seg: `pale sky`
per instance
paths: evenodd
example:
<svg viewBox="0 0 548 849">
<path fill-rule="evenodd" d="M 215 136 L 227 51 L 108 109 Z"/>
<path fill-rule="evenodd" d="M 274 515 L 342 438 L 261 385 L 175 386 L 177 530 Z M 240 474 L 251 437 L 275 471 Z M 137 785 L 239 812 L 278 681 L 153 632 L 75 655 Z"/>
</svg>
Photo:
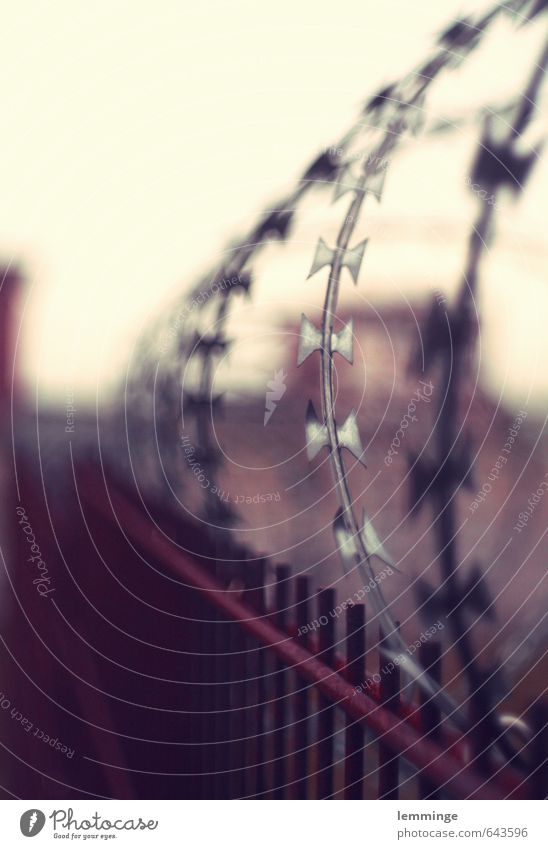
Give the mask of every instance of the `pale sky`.
<svg viewBox="0 0 548 849">
<path fill-rule="evenodd" d="M 75 381 L 81 400 L 120 368 L 129 339 L 166 298 L 192 284 L 195 273 L 219 257 L 227 241 L 270 199 L 275 200 L 313 155 L 336 139 L 355 117 L 364 98 L 421 58 L 444 23 L 466 8 L 483 9 L 487 3 L 344 0 L 335 4 L 281 0 L 273 6 L 251 2 L 96 2 L 23 0 L 4 9 L 1 52 L 0 259 L 22 261 L 29 278 L 21 347 L 27 381 L 42 396 L 65 393 L 66 384 Z M 458 278 L 464 240 L 476 210 L 463 182 L 477 136 L 468 129 L 435 142 L 414 142 L 390 171 L 384 203 L 368 224 L 367 276 L 359 280 L 364 298 L 398 299 L 437 288 L 451 290 Z M 482 291 L 486 372 L 497 392 L 546 391 L 546 246 L 543 232 L 548 194 L 548 167 L 542 162 L 527 193 L 517 207 L 502 209 L 499 245 L 489 260 Z M 501 26 L 467 71 L 454 72 L 433 96 L 432 110 L 455 115 L 474 104 L 500 103 L 517 91 L 541 44 L 543 22 L 510 39 L 508 25 Z M 280 310 L 299 317 L 302 304 L 316 297 L 304 280 L 318 235 L 330 232 L 328 197 L 308 208 L 288 249 L 272 249 L 258 287 L 253 327 L 266 316 L 273 322 L 269 301 L 281 301 Z"/>
</svg>

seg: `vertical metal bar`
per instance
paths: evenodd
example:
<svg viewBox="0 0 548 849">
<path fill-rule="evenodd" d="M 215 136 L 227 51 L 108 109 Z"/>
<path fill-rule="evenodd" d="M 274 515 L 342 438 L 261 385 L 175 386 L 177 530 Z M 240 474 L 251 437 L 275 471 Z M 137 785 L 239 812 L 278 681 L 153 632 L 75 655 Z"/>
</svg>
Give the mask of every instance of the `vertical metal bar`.
<svg viewBox="0 0 548 849">
<path fill-rule="evenodd" d="M 308 685 L 302 679 L 298 679 L 295 700 L 294 749 L 295 753 L 294 758 L 294 791 L 296 799 L 308 799 L 308 776 L 307 759 L 310 735 L 309 730 L 309 708 Z M 298 632 L 296 640 L 308 648 L 308 642 L 305 629 L 310 621 L 310 606 L 309 602 L 310 594 L 310 583 L 307 577 L 299 576 L 296 581 L 296 621 Z"/>
<path fill-rule="evenodd" d="M 189 640 L 187 647 L 189 654 L 186 659 L 186 666 L 184 676 L 187 682 L 190 711 L 188 719 L 190 744 L 187 755 L 187 771 L 193 776 L 190 780 L 193 798 L 198 799 L 202 798 L 201 773 L 202 759 L 202 749 L 201 742 L 202 728 L 200 708 L 200 686 L 198 682 L 199 666 L 197 655 L 199 619 L 199 607 L 198 594 L 189 589 L 190 608 L 190 615 L 195 621 L 190 623 Z"/>
<path fill-rule="evenodd" d="M 230 625 L 230 637 L 229 641 L 230 657 L 230 754 L 230 768 L 231 798 L 238 799 L 244 797 L 245 771 L 245 747 L 246 727 L 245 723 L 246 685 L 245 681 L 246 673 L 246 665 L 245 661 L 246 649 L 245 637 L 238 620 L 234 620 Z M 237 579 L 227 590 L 232 593 L 244 592 L 244 571 L 238 563 L 233 572 Z"/>
<path fill-rule="evenodd" d="M 430 740 L 438 740 L 441 736 L 441 711 L 435 703 L 425 692 L 421 690 L 420 697 L 420 716 L 421 728 L 425 737 Z M 441 684 L 442 676 L 442 665 L 441 658 L 442 650 L 440 642 L 429 642 L 421 645 L 419 651 L 420 663 L 435 681 Z M 419 799 L 438 799 L 440 795 L 436 786 L 424 773 L 419 773 Z"/>
<path fill-rule="evenodd" d="M 198 743 L 197 772 L 195 779 L 195 796 L 199 799 L 207 799 L 207 782 L 206 775 L 208 771 L 209 755 L 208 748 L 205 744 L 208 731 L 206 684 L 205 664 L 204 651 L 206 651 L 204 636 L 205 629 L 203 620 L 206 616 L 204 603 L 201 594 L 192 592 L 192 598 L 193 628 L 195 637 L 193 659 L 193 680 L 195 680 L 196 695 L 197 745 Z"/>
<path fill-rule="evenodd" d="M 324 799 L 332 796 L 334 787 L 333 762 L 334 742 L 334 725 L 335 711 L 331 701 L 320 693 L 318 699 L 319 710 L 318 715 L 318 749 L 317 794 L 319 799 Z M 318 613 L 320 626 L 318 631 L 319 641 L 319 657 L 324 664 L 332 668 L 334 663 L 334 619 L 332 612 L 335 607 L 335 591 L 330 588 L 324 588 L 319 591 L 318 602 Z"/>
<path fill-rule="evenodd" d="M 253 728 L 248 735 L 248 739 L 252 745 L 253 753 L 251 761 L 254 765 L 251 775 L 252 781 L 247 790 L 248 795 L 258 798 L 264 797 L 267 788 L 266 775 L 266 747 L 265 720 L 266 698 L 266 683 L 265 678 L 267 654 L 265 649 L 256 647 L 252 659 L 254 674 L 254 695 Z M 265 589 L 264 584 L 265 580 L 266 562 L 265 558 L 259 558 L 248 563 L 248 597 L 251 604 L 258 617 L 263 617 L 266 611 Z"/>
<path fill-rule="evenodd" d="M 255 796 L 257 788 L 257 773 L 259 757 L 258 732 L 258 716 L 260 711 L 258 696 L 258 677 L 261 671 L 259 662 L 260 650 L 255 641 L 250 637 L 246 637 L 246 648 L 245 665 L 247 685 L 247 696 L 245 753 L 246 771 L 244 783 L 244 790 L 245 796 Z M 262 574 L 257 560 L 247 560 L 246 565 L 246 585 L 244 593 L 244 602 L 255 611 L 255 603 L 257 595 L 256 587 L 261 579 Z"/>
<path fill-rule="evenodd" d="M 528 799 L 546 799 L 548 794 L 548 718 L 546 705 L 538 700 L 533 706 L 530 712 L 533 735 L 532 739 L 527 746 L 530 765 L 528 783 L 529 790 Z"/>
<path fill-rule="evenodd" d="M 286 740 L 287 736 L 286 721 L 286 709 L 288 676 L 283 662 L 276 659 L 274 663 L 274 729 L 273 742 L 274 746 L 273 759 L 273 795 L 275 799 L 285 798 L 285 787 L 287 783 L 287 765 Z M 277 566 L 276 573 L 275 606 L 274 617 L 276 624 L 280 630 L 285 631 L 287 623 L 287 613 L 289 594 L 290 569 L 286 566 Z"/>
<path fill-rule="evenodd" d="M 219 659 L 221 619 L 217 609 L 209 606 L 209 617 L 212 621 L 210 625 L 210 646 L 211 656 L 209 666 L 209 673 L 211 682 L 210 707 L 210 715 L 211 737 L 214 743 L 210 748 L 210 762 L 209 767 L 210 775 L 209 779 L 210 799 L 221 799 L 222 785 L 222 777 L 219 772 L 221 759 L 220 754 L 222 723 L 220 714 L 221 704 L 221 696 L 219 672 L 220 668 Z"/>
<path fill-rule="evenodd" d="M 399 758 L 380 740 L 379 745 L 379 798 L 390 799 L 399 799 Z M 400 668 L 379 653 L 379 669 L 381 677 L 380 686 L 380 702 L 387 708 L 393 711 L 398 711 L 400 704 Z M 386 638 L 381 631 L 380 638 L 380 648 L 388 645 Z"/>
<path fill-rule="evenodd" d="M 473 728 L 470 734 L 470 740 L 474 753 L 474 760 L 476 767 L 486 775 L 492 775 L 495 770 L 495 765 L 491 756 L 492 741 L 496 736 L 494 714 L 489 691 L 489 679 L 484 679 L 474 690 L 473 686 L 470 693 L 470 704 L 469 713 L 473 724 Z M 477 680 L 480 673 L 474 658 L 465 670 L 471 686 L 475 672 Z"/>
<path fill-rule="evenodd" d="M 226 668 L 227 726 L 227 733 L 226 737 L 227 743 L 227 771 L 225 775 L 229 799 L 234 799 L 238 797 L 237 779 L 235 773 L 235 768 L 234 723 L 234 681 L 236 676 L 234 659 L 235 645 L 235 630 L 236 626 L 233 620 L 229 619 L 227 623 L 227 637 Z"/>
<path fill-rule="evenodd" d="M 364 674 L 366 643 L 365 618 L 365 606 L 361 604 L 348 606 L 346 613 L 346 656 L 347 662 L 346 673 L 350 683 L 357 687 L 361 685 Z M 363 783 L 364 761 L 363 749 L 364 743 L 364 731 L 362 725 L 347 717 L 345 733 L 345 799 L 363 799 Z"/>
<path fill-rule="evenodd" d="M 229 735 L 230 731 L 229 718 L 229 664 L 227 650 L 231 624 L 220 614 L 216 627 L 215 654 L 215 704 L 216 708 L 215 721 L 216 729 L 215 736 L 217 741 L 214 765 L 216 772 L 215 788 L 216 787 L 216 798 L 223 799 L 230 798 L 229 765 Z M 226 564 L 217 560 L 216 569 L 217 580 L 226 585 Z"/>
</svg>

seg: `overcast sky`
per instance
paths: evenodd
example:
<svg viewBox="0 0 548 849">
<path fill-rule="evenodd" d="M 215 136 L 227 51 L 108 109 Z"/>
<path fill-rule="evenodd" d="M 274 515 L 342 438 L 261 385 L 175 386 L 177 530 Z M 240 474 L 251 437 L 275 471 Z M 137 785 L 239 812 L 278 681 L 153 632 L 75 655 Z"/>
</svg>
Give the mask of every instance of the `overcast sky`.
<svg viewBox="0 0 548 849">
<path fill-rule="evenodd" d="M 281 0 L 272 5 L 249 2 L 97 2 L 24 0 L 4 8 L 1 58 L 0 259 L 22 261 L 30 279 L 22 335 L 27 380 L 43 394 L 63 391 L 74 380 L 82 397 L 119 367 L 127 339 L 168 296 L 192 283 L 194 273 L 217 258 L 227 239 L 270 199 L 275 199 L 313 154 L 333 141 L 355 117 L 365 96 L 419 60 L 444 22 L 466 8 L 483 9 L 486 3 L 341 0 L 335 4 Z M 397 300 L 436 288 L 451 288 L 457 281 L 465 237 L 476 208 L 462 181 L 478 136 L 470 129 L 436 142 L 413 143 L 390 171 L 385 200 L 372 228 L 363 298 Z M 532 388 L 546 390 L 546 253 L 544 240 L 548 171 L 544 162 L 519 206 L 501 210 L 501 240 L 487 267 L 481 300 L 485 318 L 486 373 L 495 388 L 522 396 Z M 467 71 L 455 72 L 434 96 L 431 109 L 452 115 L 480 103 L 499 103 L 518 89 L 541 43 L 538 24 L 512 39 L 503 25 Z M 258 290 L 257 321 L 271 298 L 298 317 L 302 302 L 315 299 L 304 280 L 321 227 L 330 225 L 323 208 L 309 209 L 288 251 L 273 252 Z"/>
</svg>

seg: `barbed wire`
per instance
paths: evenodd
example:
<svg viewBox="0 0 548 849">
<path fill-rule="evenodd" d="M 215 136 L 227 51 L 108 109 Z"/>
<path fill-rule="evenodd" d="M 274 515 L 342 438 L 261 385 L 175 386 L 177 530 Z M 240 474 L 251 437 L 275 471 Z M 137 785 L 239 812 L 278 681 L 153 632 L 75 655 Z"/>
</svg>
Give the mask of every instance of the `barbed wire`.
<svg viewBox="0 0 548 849">
<path fill-rule="evenodd" d="M 179 441 L 171 436 L 193 419 L 198 459 L 212 485 L 205 489 L 201 516 L 211 533 L 230 545 L 239 516 L 216 495 L 221 461 L 212 426 L 212 414 L 223 404 L 213 391 L 214 365 L 231 344 L 225 332 L 234 296 L 250 297 L 253 286 L 253 264 L 267 243 L 288 240 L 300 203 L 313 188 L 332 185 L 335 202 L 349 192 L 352 196 L 332 249 L 320 238 L 308 277 L 328 266 L 329 271 L 320 329 L 303 314 L 297 362 L 300 366 L 315 350 L 320 352 L 321 418 L 310 401 L 305 420 L 308 459 L 327 447 L 339 505 L 333 524 L 336 544 L 346 570 L 357 567 L 368 582 L 373 575 L 372 557 L 393 563 L 366 514 L 358 520 L 343 449 L 348 450 L 359 463 L 364 460 L 355 410 L 338 425 L 333 388 L 333 357 L 337 353 L 352 364 L 353 334 L 352 320 L 336 332 L 337 306 L 344 267 L 356 284 L 368 239 L 350 248 L 367 196 L 382 200 L 388 157 L 403 147 L 409 135 L 447 131 L 448 118 L 425 129 L 425 96 L 442 71 L 456 68 L 476 49 L 496 20 L 507 15 L 521 25 L 538 16 L 547 5 L 539 0 L 518 0 L 510 3 L 498 3 L 481 16 L 464 18 L 453 23 L 441 33 L 435 48 L 414 69 L 367 100 L 358 118 L 339 140 L 317 156 L 288 195 L 264 210 L 245 236 L 228 247 L 222 263 L 200 278 L 180 304 L 160 317 L 140 341 L 135 366 L 126 387 L 125 423 L 149 421 L 151 397 L 158 458 L 164 450 L 163 466 L 181 469 Z M 434 499 L 441 520 L 436 525 L 447 598 L 471 599 L 470 606 L 488 608 L 482 581 L 468 588 L 456 583 L 454 498 L 466 454 L 460 443 L 456 448 L 452 416 L 464 370 L 464 357 L 470 341 L 470 307 L 484 249 L 489 243 L 495 208 L 484 203 L 470 239 L 468 262 L 457 306 L 444 317 L 436 300 L 424 330 L 425 369 L 435 357 L 441 357 L 446 393 L 436 429 L 438 454 L 430 465 L 420 458 L 412 458 L 413 506 L 428 496 Z M 472 178 L 480 177 L 496 191 L 514 181 L 521 186 L 537 152 L 524 157 L 514 146 L 531 118 L 543 75 L 544 61 L 537 67 L 521 100 L 497 110 L 505 119 L 518 109 L 507 140 L 494 144 L 487 124 Z M 469 719 L 413 658 L 409 657 L 381 588 L 375 583 L 374 601 L 378 620 L 386 636 L 385 652 L 399 657 L 405 670 L 459 728 L 469 728 Z M 466 633 L 465 610 L 450 619 L 477 708 L 486 693 Z M 485 115 L 485 108 L 454 122 L 456 127 Z M 422 586 L 423 600 L 432 603 L 436 596 Z M 205 332 L 199 321 L 209 309 Z M 357 146 L 369 142 L 366 156 Z M 447 345 L 439 326 L 446 328 Z"/>
<path fill-rule="evenodd" d="M 484 130 L 470 174 L 470 186 L 481 186 L 491 203 L 478 196 L 479 214 L 469 236 L 467 260 L 455 305 L 449 309 L 435 296 L 421 334 L 422 349 L 415 357 L 414 366 L 423 374 L 440 364 L 443 393 L 432 435 L 436 454 L 430 462 L 413 455 L 409 456 L 412 485 L 411 508 L 420 509 L 429 498 L 432 502 L 442 578 L 442 587 L 434 591 L 424 583 L 420 583 L 419 600 L 426 611 L 446 616 L 467 678 L 472 713 L 478 723 L 475 731 L 479 749 L 487 757 L 489 746 L 501 737 L 494 708 L 506 690 L 501 671 L 480 667 L 471 642 L 469 622 L 472 616 L 492 616 L 492 604 L 482 571 L 476 566 L 465 582 L 458 576 L 456 496 L 462 487 L 473 489 L 473 460 L 470 437 L 458 427 L 457 407 L 475 347 L 476 301 L 481 262 L 493 238 L 497 204 L 503 189 L 508 188 L 519 196 L 543 148 L 544 139 L 529 149 L 523 149 L 523 134 L 532 120 L 548 61 L 548 39 L 522 96 L 515 106 L 513 120 L 505 126 L 502 135 L 494 132 L 491 115 L 486 118 Z"/>
</svg>

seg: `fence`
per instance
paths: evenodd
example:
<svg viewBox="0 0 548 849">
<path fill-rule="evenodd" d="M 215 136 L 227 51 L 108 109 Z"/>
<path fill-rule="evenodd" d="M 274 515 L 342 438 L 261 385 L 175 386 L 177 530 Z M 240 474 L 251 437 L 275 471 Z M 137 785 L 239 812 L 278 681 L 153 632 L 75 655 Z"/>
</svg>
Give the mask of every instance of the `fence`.
<svg viewBox="0 0 548 849">
<path fill-rule="evenodd" d="M 435 707 L 422 694 L 418 703 L 409 701 L 400 687 L 399 667 L 380 656 L 378 673 L 366 671 L 366 607 L 361 603 L 344 605 L 344 633 L 337 642 L 334 612 L 340 609 L 333 588 L 313 589 L 307 576 L 292 577 L 287 566 L 276 567 L 274 584 L 266 588 L 267 558 L 224 560 L 206 553 L 201 559 L 188 557 L 167 536 L 178 527 L 165 516 L 162 523 L 167 534 L 152 531 L 158 518 L 144 520 L 143 506 L 117 485 L 106 490 L 103 477 L 92 467 L 78 471 L 83 508 L 107 523 L 116 523 L 141 556 L 178 579 L 190 594 L 191 634 L 183 675 L 188 684 L 189 747 L 184 773 L 191 776 L 194 798 L 398 798 L 401 792 L 405 798 L 529 798 L 539 793 L 530 777 L 506 764 L 483 771 L 482 752 L 473 752 L 471 741 L 447 732 Z M 422 662 L 432 675 L 441 680 L 442 653 L 440 644 L 432 639 L 419 647 Z"/>
<path fill-rule="evenodd" d="M 334 589 L 314 587 L 306 575 L 292 576 L 287 566 L 272 567 L 266 557 L 249 557 L 228 541 L 215 547 L 200 529 L 156 503 L 143 503 L 141 494 L 105 471 L 98 456 L 76 460 L 68 446 L 64 473 L 37 476 L 42 466 L 39 443 L 32 451 L 16 440 L 12 457 L 16 480 L 4 476 L 8 593 L 14 600 L 11 619 L 3 618 L 2 700 L 12 711 L 0 711 L 3 746 L 2 763 L 10 791 L 24 798 L 92 797 L 135 798 L 423 798 L 532 798 L 544 795 L 546 774 L 541 737 L 510 760 L 482 750 L 477 731 L 468 737 L 451 732 L 435 704 L 421 693 L 417 700 L 400 679 L 399 667 L 380 654 L 378 672 L 366 668 L 367 649 L 385 638 L 366 626 L 366 607 L 360 603 L 338 604 Z M 37 590 L 27 537 L 14 521 L 15 506 L 24 511 L 47 568 L 47 597 Z M 442 646 L 432 639 L 419 646 L 420 661 L 433 678 L 442 681 Z M 55 761 L 49 748 L 34 739 L 68 743 L 69 756 Z M 16 427 L 35 429 L 30 411 L 20 408 Z M 189 557 L 185 545 L 198 554 Z"/>
<path fill-rule="evenodd" d="M 110 454 L 113 464 L 126 449 L 123 440 L 131 441 L 135 467 L 145 469 L 143 487 L 173 489 L 183 504 L 189 495 L 180 453 L 180 428 L 188 428 L 208 486 L 203 490 L 200 517 L 206 524 L 222 525 L 228 536 L 238 523 L 237 509 L 222 503 L 217 495 L 228 456 L 218 448 L 215 426 L 221 399 L 215 377 L 231 346 L 229 318 L 236 298 L 253 294 L 263 248 L 272 241 L 287 241 L 302 211 L 301 202 L 310 192 L 331 187 L 341 215 L 334 243 L 320 235 L 309 255 L 308 285 L 325 287 L 321 316 L 303 314 L 296 359 L 300 366 L 311 356 L 319 366 L 316 379 L 305 389 L 309 401 L 304 418 L 306 451 L 311 463 L 326 448 L 337 500 L 331 521 L 337 546 L 346 570 L 361 569 L 364 582 L 374 577 L 369 566 L 373 555 L 390 563 L 390 551 L 380 547 L 373 521 L 359 514 L 370 509 L 352 489 L 348 456 L 364 464 L 365 456 L 355 404 L 351 411 L 336 386 L 336 358 L 353 364 L 353 323 L 338 313 L 344 287 L 367 280 L 366 221 L 371 200 L 381 202 L 385 184 L 393 186 L 392 163 L 413 137 L 449 129 L 452 121 L 433 121 L 429 105 L 432 88 L 478 50 L 502 19 L 513 21 L 517 31 L 545 10 L 545 4 L 497 3 L 480 13 L 450 23 L 423 60 L 403 77 L 367 98 L 358 120 L 336 142 L 311 161 L 287 195 L 267 207 L 247 231 L 232 239 L 214 267 L 198 279 L 189 296 L 184 294 L 143 334 L 119 394 L 118 427 L 112 428 Z M 525 140 L 541 137 L 538 122 L 548 51 L 545 40 L 515 101 L 501 108 L 481 108 L 471 123 L 477 123 L 476 152 L 469 173 L 457 176 L 472 189 L 477 207 L 469 234 L 465 263 L 454 298 L 435 292 L 427 317 L 421 324 L 410 366 L 422 382 L 436 380 L 439 390 L 432 408 L 436 410 L 426 450 L 406 452 L 410 487 L 409 513 L 431 512 L 430 532 L 442 583 L 435 585 L 421 578 L 416 581 L 418 607 L 445 618 L 467 687 L 468 713 L 476 718 L 473 746 L 488 769 L 495 748 L 512 760 L 514 747 L 500 733 L 499 704 L 510 686 L 493 653 L 476 651 L 476 623 L 492 614 L 495 605 L 486 576 L 490 565 L 480 563 L 465 575 L 458 503 L 467 488 L 473 490 L 476 434 L 464 399 L 470 387 L 478 387 L 479 352 L 478 291 L 488 249 L 496 235 L 497 210 L 520 194 L 533 174 L 542 147 Z M 376 606 L 393 653 L 407 651 L 379 586 Z M 436 682 L 408 658 L 416 682 L 429 694 L 436 690 Z M 435 704 L 446 715 L 451 709 L 440 691 Z M 165 468 L 178 471 L 165 488 Z M 534 740 L 540 732 L 534 720 L 529 727 Z M 465 727 L 466 717 L 459 716 L 459 727 Z M 279 360 L 277 374 L 287 365 Z"/>
<path fill-rule="evenodd" d="M 457 547 L 455 494 L 470 481 L 469 439 L 454 415 L 478 328 L 471 321 L 480 262 L 492 228 L 494 207 L 482 202 L 470 238 L 468 259 L 456 302 L 448 308 L 434 298 L 417 370 L 441 369 L 444 398 L 433 438 L 435 457 L 427 462 L 410 455 L 413 510 L 431 500 L 436 516 L 433 526 L 445 590 L 441 595 L 422 584 L 422 598 L 443 617 L 451 613 L 452 639 L 467 680 L 470 724 L 468 735 L 452 733 L 437 701 L 413 692 L 387 653 L 374 654 L 379 671 L 365 668 L 378 644 L 394 652 L 394 632 L 377 633 L 362 603 L 338 604 L 334 589 L 314 587 L 308 578 L 236 549 L 229 536 L 219 545 L 157 504 L 144 505 L 123 480 L 104 482 L 101 456 L 85 467 L 67 439 L 74 486 L 66 503 L 52 507 L 51 492 L 59 482 L 44 479 L 41 454 L 20 457 L 12 419 L 11 439 L 18 486 L 0 479 L 8 504 L 24 505 L 33 537 L 49 568 L 47 581 L 28 580 L 28 542 L 10 525 L 12 556 L 6 570 L 17 614 L 2 635 L 10 672 L 0 679 L 12 688 L 1 699 L 37 733 L 27 731 L 19 751 L 7 749 L 14 770 L 23 769 L 20 795 L 41 798 L 63 795 L 211 798 L 436 798 L 510 798 L 543 796 L 546 773 L 540 714 L 529 746 L 511 746 L 499 721 L 495 669 L 479 665 L 470 636 L 470 618 L 492 607 L 480 570 L 469 585 L 461 582 Z M 299 200 L 317 184 L 334 183 L 335 197 L 352 194 L 333 250 L 320 238 L 309 276 L 330 266 L 321 329 L 304 316 L 297 362 L 320 351 L 321 421 L 311 405 L 306 419 L 308 457 L 327 446 L 341 506 L 333 526 L 353 564 L 364 565 L 373 546 L 356 518 L 342 448 L 360 459 L 363 454 L 354 413 L 337 429 L 333 373 L 334 353 L 352 362 L 351 327 L 334 332 L 340 275 L 345 265 L 356 283 L 366 243 L 349 241 L 367 193 L 381 198 L 387 160 L 406 132 L 421 130 L 424 94 L 442 71 L 451 69 L 458 54 L 465 59 L 497 18 L 528 9 L 526 1 L 496 6 L 474 22 L 465 19 L 447 28 L 426 60 L 397 84 L 377 93 L 340 143 L 312 163 L 290 195 L 256 223 L 210 278 L 202 278 L 175 322 L 170 311 L 162 345 L 162 368 L 155 380 L 155 347 L 144 341 L 127 397 L 143 474 L 151 476 L 149 459 L 156 456 L 159 429 L 175 466 L 179 448 L 181 360 L 199 357 L 199 381 L 184 392 L 185 415 L 196 420 L 197 446 L 212 482 L 218 458 L 211 432 L 213 358 L 229 345 L 223 330 L 233 292 L 250 293 L 255 252 L 270 239 L 286 239 Z M 516 119 L 501 143 L 486 123 L 468 184 L 487 186 L 494 199 L 504 186 L 520 191 L 539 151 L 519 152 L 517 143 L 532 119 L 548 55 L 545 45 L 518 106 Z M 53 739 L 56 726 L 73 738 L 81 760 L 53 767 L 32 749 L 32 737 Z M 0 349 L 0 427 L 8 439 L 12 359 L 6 331 Z M 367 125 L 381 126 L 381 138 L 356 177 L 350 143 Z M 445 663 L 441 645 L 432 639 L 418 647 L 419 668 L 441 682 Z M 120 406 L 119 429 L 110 421 L 111 464 L 120 459 L 119 431 L 127 439 L 126 409 Z M 206 301 L 216 308 L 215 336 L 198 333 L 200 306 Z M 220 503 L 211 486 L 206 492 L 205 519 L 216 518 Z M 145 444 L 148 407 L 154 410 L 153 447 Z M 68 673 L 69 683 L 58 684 L 59 665 Z M 0 310 L 0 326 L 9 330 L 6 308 Z M 191 535 L 196 557 L 183 553 Z M 28 768 L 40 777 L 30 790 Z M 347 147 L 343 164 L 332 153 Z M 84 786 L 74 787 L 75 775 L 85 776 Z M 54 785 L 41 793 L 46 776 Z"/>
</svg>

